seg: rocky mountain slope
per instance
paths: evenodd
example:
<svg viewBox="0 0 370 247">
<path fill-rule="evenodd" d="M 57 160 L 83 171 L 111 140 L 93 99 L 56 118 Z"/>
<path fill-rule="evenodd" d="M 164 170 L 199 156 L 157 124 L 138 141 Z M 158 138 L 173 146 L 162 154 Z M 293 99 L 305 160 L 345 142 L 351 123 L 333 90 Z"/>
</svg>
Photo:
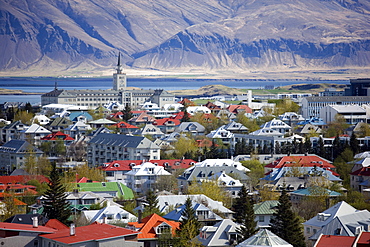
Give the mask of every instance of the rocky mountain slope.
<svg viewBox="0 0 370 247">
<path fill-rule="evenodd" d="M 123 55 L 126 67 L 166 70 L 187 70 L 198 69 L 243 71 L 248 70 L 266 70 L 369 67 L 370 63 L 370 2 L 366 0 L 195 0 L 109 0 L 3 0 L 0 6 L 0 51 L 2 55 L 0 59 L 0 71 L 57 71 L 70 70 L 87 73 L 96 70 L 113 67 L 119 50 Z"/>
</svg>

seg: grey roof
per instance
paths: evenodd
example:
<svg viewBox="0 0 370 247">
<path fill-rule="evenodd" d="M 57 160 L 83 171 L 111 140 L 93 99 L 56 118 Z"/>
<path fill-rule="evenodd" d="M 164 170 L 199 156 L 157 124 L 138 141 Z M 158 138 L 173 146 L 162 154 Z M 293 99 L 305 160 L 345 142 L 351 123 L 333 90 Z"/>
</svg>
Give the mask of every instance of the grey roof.
<svg viewBox="0 0 370 247">
<path fill-rule="evenodd" d="M 305 99 L 309 102 L 370 102 L 370 96 L 313 96 L 311 97 L 307 97 L 303 99 Z"/>
<path fill-rule="evenodd" d="M 248 128 L 243 125 L 243 124 L 235 122 L 236 121 L 232 121 L 230 122 L 223 127 L 224 129 L 232 132 L 235 131 L 248 131 Z"/>
<path fill-rule="evenodd" d="M 32 150 L 32 152 L 37 153 L 43 153 L 42 151 L 36 148 L 26 141 L 13 139 L 7 142 L 2 146 L 0 146 L 0 150 L 1 152 L 16 153 L 26 153 L 30 152 L 30 147 Z"/>
<path fill-rule="evenodd" d="M 180 179 L 190 181 L 197 180 L 195 181 L 199 181 L 202 179 L 212 178 L 215 174 L 223 171 L 227 174 L 228 174 L 232 173 L 237 175 L 239 180 L 243 183 L 251 179 L 244 173 L 246 172 L 241 171 L 234 167 L 228 166 L 218 166 L 202 167 L 194 166 L 185 170 L 183 174 L 177 178 Z"/>
<path fill-rule="evenodd" d="M 351 214 L 344 215 L 336 217 L 314 234 L 314 235 L 309 238 L 316 241 L 321 234 L 328 235 L 353 236 L 356 236 L 359 232 L 355 228 L 359 228 L 366 231 L 370 230 L 368 226 L 370 225 L 370 212 L 366 210 L 361 211 L 355 212 Z"/>
<path fill-rule="evenodd" d="M 204 203 L 208 206 L 207 207 L 213 210 L 216 210 L 222 213 L 227 214 L 233 213 L 234 212 L 227 208 L 222 205 L 222 202 L 215 201 L 208 197 L 202 194 L 197 194 L 195 195 L 158 195 L 158 205 L 161 212 L 164 212 L 167 208 L 168 207 L 172 205 L 172 206 L 177 207 L 183 205 L 188 197 L 193 201 L 196 202 L 200 203 Z"/>
<path fill-rule="evenodd" d="M 198 234 L 197 239 L 203 246 L 231 246 L 231 243 L 229 241 L 229 235 L 227 234 L 233 233 L 237 234 L 237 229 L 239 226 L 238 224 L 229 219 L 223 219 L 223 220 L 217 223 L 213 226 L 205 226 L 201 228 L 201 232 L 206 232 L 207 236 L 206 238 L 201 238 Z"/>
<path fill-rule="evenodd" d="M 101 133 L 93 137 L 88 143 L 101 144 L 116 146 L 127 147 L 135 148 L 139 146 L 141 142 L 145 139 L 145 137 L 141 137 L 124 135 L 116 134 L 105 133 Z"/>
<path fill-rule="evenodd" d="M 292 247 L 294 246 L 290 244 L 270 231 L 266 229 L 261 229 L 258 233 L 249 238 L 241 243 L 236 246 L 238 247 L 242 247 L 265 246 L 276 247 L 274 246 L 285 247 Z"/>
<path fill-rule="evenodd" d="M 175 132 L 193 132 L 191 131 L 203 132 L 205 131 L 205 127 L 202 125 L 196 122 L 182 122 L 175 130 Z"/>
<path fill-rule="evenodd" d="M 311 226 L 322 227 L 327 224 L 331 221 L 336 217 L 345 215 L 352 214 L 359 211 L 344 201 L 340 201 L 342 202 L 339 202 L 333 206 L 314 217 L 310 219 L 303 223 L 304 225 Z M 325 216 L 322 219 L 321 216 Z"/>
</svg>

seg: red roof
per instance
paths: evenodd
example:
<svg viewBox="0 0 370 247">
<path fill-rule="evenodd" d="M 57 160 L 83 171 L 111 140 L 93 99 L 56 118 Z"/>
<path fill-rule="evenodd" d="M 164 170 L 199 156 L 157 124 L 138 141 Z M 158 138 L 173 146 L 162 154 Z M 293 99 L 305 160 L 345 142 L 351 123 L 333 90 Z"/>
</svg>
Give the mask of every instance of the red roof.
<svg viewBox="0 0 370 247">
<path fill-rule="evenodd" d="M 252 113 L 252 109 L 249 106 L 245 105 L 230 105 L 227 109 L 229 112 L 237 114 L 238 113 L 242 111 L 246 113 Z"/>
<path fill-rule="evenodd" d="M 54 228 L 52 229 L 59 230 L 68 229 L 70 228 L 58 220 L 56 219 L 51 219 L 44 225 L 47 227 Z"/>
<path fill-rule="evenodd" d="M 128 171 L 132 170 L 132 166 L 136 166 L 142 164 L 144 160 L 116 160 L 109 163 L 105 163 L 105 167 L 101 167 L 102 170 L 107 171 Z M 171 159 L 167 160 L 150 160 L 148 161 L 156 165 L 165 167 L 169 166 L 173 169 L 186 169 L 188 168 L 192 165 L 196 163 L 194 160 L 190 159 Z"/>
<path fill-rule="evenodd" d="M 270 168 L 274 168 L 291 167 L 295 166 L 304 167 L 314 167 L 314 166 L 331 169 L 335 169 L 335 166 L 318 156 L 314 155 L 309 155 L 311 156 L 285 156 L 279 159 L 278 159 L 271 163 L 265 166 L 265 167 Z"/>
<path fill-rule="evenodd" d="M 317 241 L 315 246 L 318 247 L 352 247 L 353 244 L 356 238 L 357 237 L 351 236 L 346 236 L 328 235 L 322 235 Z"/>
<path fill-rule="evenodd" d="M 51 234 L 45 234 L 39 236 L 41 237 L 57 241 L 62 243 L 69 244 L 100 240 L 107 239 L 125 237 L 123 236 L 135 235 L 139 233 L 139 232 L 120 227 L 102 223 L 96 222 L 90 225 L 78 227 L 75 228 L 75 235 L 71 236 L 69 228 L 60 230 L 58 232 Z"/>
<path fill-rule="evenodd" d="M 184 98 L 184 99 L 178 102 L 179 103 L 185 106 L 195 106 L 196 104 L 192 101 L 186 98 Z"/>
<path fill-rule="evenodd" d="M 350 174 L 350 175 L 363 176 L 370 176 L 370 167 L 363 167 L 351 173 Z"/>
<path fill-rule="evenodd" d="M 120 122 L 112 125 L 113 126 L 117 126 L 115 127 L 126 129 L 135 129 L 139 128 L 135 126 L 127 123 L 123 121 Z"/>
<path fill-rule="evenodd" d="M 181 120 L 184 116 L 184 112 L 182 111 L 179 112 L 171 116 L 170 119 L 176 119 Z M 188 116 L 190 119 L 191 116 L 188 112 Z"/>
<path fill-rule="evenodd" d="M 33 232 L 48 233 L 53 233 L 57 231 L 57 230 L 54 229 L 46 226 L 39 226 L 35 228 L 33 225 L 29 224 L 22 224 L 14 223 L 0 222 L 0 230 L 11 231 Z"/>
<path fill-rule="evenodd" d="M 157 238 L 157 235 L 154 228 L 155 227 L 164 222 L 170 226 L 172 230 L 172 234 L 174 235 L 177 228 L 178 229 L 180 224 L 179 222 L 171 221 L 167 220 L 160 216 L 156 214 L 152 214 L 142 219 L 142 223 L 134 222 L 129 222 L 128 225 L 131 226 L 135 227 L 137 229 L 142 233 L 138 235 L 138 239 L 150 239 Z"/>
<path fill-rule="evenodd" d="M 197 142 L 198 147 L 211 147 L 213 145 L 213 141 L 208 139 L 204 139 L 200 140 L 196 140 Z M 218 146 L 220 145 L 216 144 L 214 145 Z"/>
<path fill-rule="evenodd" d="M 179 119 L 164 118 L 162 119 L 156 119 L 154 123 L 152 124 L 159 126 L 165 125 L 166 123 L 171 122 L 169 123 L 173 124 L 171 123 L 172 121 L 175 126 L 181 125 L 179 124 L 181 123 Z"/>
<path fill-rule="evenodd" d="M 197 162 L 191 159 L 171 159 L 169 160 L 150 160 L 150 162 L 156 165 L 166 167 L 170 167 L 173 169 L 186 169 L 195 164 Z"/>
<path fill-rule="evenodd" d="M 113 118 L 119 119 L 120 118 L 124 115 L 121 111 L 118 112 L 110 114 L 110 117 Z"/>
<path fill-rule="evenodd" d="M 140 165 L 142 162 L 142 160 L 116 160 L 109 163 L 105 163 L 106 166 L 100 168 L 103 170 L 106 171 L 128 171 L 132 170 L 132 166 Z"/>
<path fill-rule="evenodd" d="M 59 131 L 58 132 L 52 133 L 40 139 L 43 140 L 62 140 L 67 141 L 72 140 L 73 142 L 74 138 L 70 137 L 70 136 Z"/>
<path fill-rule="evenodd" d="M 365 232 L 363 230 L 357 238 L 357 245 L 360 246 L 360 245 L 363 246 L 370 246 L 370 232 Z"/>
</svg>

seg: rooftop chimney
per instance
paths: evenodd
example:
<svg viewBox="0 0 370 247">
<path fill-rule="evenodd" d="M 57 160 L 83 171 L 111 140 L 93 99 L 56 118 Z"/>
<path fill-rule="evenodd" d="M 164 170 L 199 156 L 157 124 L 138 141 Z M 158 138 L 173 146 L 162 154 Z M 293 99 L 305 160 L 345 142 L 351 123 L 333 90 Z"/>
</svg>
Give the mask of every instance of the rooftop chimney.
<svg viewBox="0 0 370 247">
<path fill-rule="evenodd" d="M 75 236 L 75 224 L 73 223 L 71 223 L 70 228 L 70 236 Z"/>
<path fill-rule="evenodd" d="M 38 228 L 38 217 L 36 216 L 34 217 L 32 217 L 33 224 L 33 228 Z"/>
</svg>

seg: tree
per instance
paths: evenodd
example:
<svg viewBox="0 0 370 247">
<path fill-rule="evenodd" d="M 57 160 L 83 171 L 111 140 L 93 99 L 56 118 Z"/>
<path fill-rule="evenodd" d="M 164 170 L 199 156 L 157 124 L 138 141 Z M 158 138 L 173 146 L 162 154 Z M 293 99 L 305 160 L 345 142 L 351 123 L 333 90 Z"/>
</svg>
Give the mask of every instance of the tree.
<svg viewBox="0 0 370 247">
<path fill-rule="evenodd" d="M 185 154 L 186 153 L 195 153 L 198 149 L 197 143 L 195 140 L 185 137 L 180 137 L 173 145 L 175 150 L 177 151 L 177 157 L 175 158 L 182 158 Z"/>
<path fill-rule="evenodd" d="M 125 108 L 123 112 L 123 120 L 126 122 L 132 118 L 133 117 L 131 108 L 129 104 L 126 104 Z"/>
<path fill-rule="evenodd" d="M 276 212 L 274 213 L 272 218 L 270 222 L 271 231 L 291 244 L 295 247 L 305 247 L 304 237 L 299 220 L 297 216 L 292 210 L 292 205 L 289 199 L 289 197 L 284 187 L 279 200 Z"/>
<path fill-rule="evenodd" d="M 179 238 L 179 246 L 191 246 L 188 242 L 198 235 L 201 225 L 197 218 L 196 217 L 196 213 L 193 207 L 192 206 L 192 201 L 189 196 L 185 201 L 184 208 L 184 209 L 182 213 L 182 218 L 180 222 L 180 226 L 178 230 L 177 231 L 177 235 Z"/>
<path fill-rule="evenodd" d="M 253 203 L 251 197 L 249 197 L 246 189 L 244 185 L 241 189 L 238 194 L 238 198 L 236 198 L 233 207 L 235 222 L 236 222 L 242 225 L 237 229 L 238 232 L 242 237 L 241 241 L 243 241 L 255 234 L 257 230 L 257 224 L 255 220 L 255 217 L 253 207 Z"/>
<path fill-rule="evenodd" d="M 229 194 L 221 187 L 220 188 L 216 180 L 206 180 L 201 182 L 203 183 L 198 183 L 198 182 L 194 180 L 188 188 L 188 194 L 203 194 L 216 201 L 221 201 L 225 207 L 230 207 L 231 205 L 231 198 Z"/>
<path fill-rule="evenodd" d="M 189 122 L 190 121 L 189 112 L 188 114 L 186 107 L 183 111 L 183 115 L 180 121 L 183 122 Z"/>
<path fill-rule="evenodd" d="M 0 207 L 3 214 L 1 218 L 1 221 L 3 221 L 16 214 L 23 213 L 27 213 L 25 211 L 23 212 L 19 206 L 18 205 L 19 200 L 17 200 L 13 192 L 7 192 L 5 193 L 4 194 L 4 198 L 2 202 L 0 202 Z"/>
<path fill-rule="evenodd" d="M 341 135 L 345 132 L 343 131 L 349 127 L 349 126 L 346 122 L 345 118 L 342 116 L 344 115 L 336 114 L 333 121 L 328 124 L 328 128 L 325 129 L 324 134 L 325 137 L 332 137 L 336 136 Z"/>
<path fill-rule="evenodd" d="M 63 223 L 67 223 L 68 219 L 71 215 L 71 211 L 69 207 L 69 202 L 65 200 L 67 196 L 65 192 L 66 192 L 65 186 L 62 184 L 60 175 L 57 170 L 55 164 L 53 164 L 52 170 L 50 173 L 50 179 L 49 177 L 50 182 L 47 190 L 44 195 L 45 196 L 44 209 L 44 213 L 47 218 L 52 219 L 57 219 Z"/>
<path fill-rule="evenodd" d="M 149 190 L 148 190 L 146 194 L 146 203 L 145 209 L 143 213 L 143 217 L 145 217 L 154 213 L 160 215 L 161 215 L 158 205 L 158 201 L 157 197 L 154 192 L 155 191 Z"/>
<path fill-rule="evenodd" d="M 356 136 L 352 131 L 352 134 L 350 138 L 350 147 L 353 152 L 353 154 L 358 154 L 360 150 L 360 147 Z"/>
<path fill-rule="evenodd" d="M 32 120 L 33 116 L 34 116 L 32 112 L 23 111 L 18 111 L 15 115 L 14 117 L 14 121 L 18 121 L 19 120 L 23 123 L 29 125 L 33 124 L 32 123 Z"/>
</svg>

